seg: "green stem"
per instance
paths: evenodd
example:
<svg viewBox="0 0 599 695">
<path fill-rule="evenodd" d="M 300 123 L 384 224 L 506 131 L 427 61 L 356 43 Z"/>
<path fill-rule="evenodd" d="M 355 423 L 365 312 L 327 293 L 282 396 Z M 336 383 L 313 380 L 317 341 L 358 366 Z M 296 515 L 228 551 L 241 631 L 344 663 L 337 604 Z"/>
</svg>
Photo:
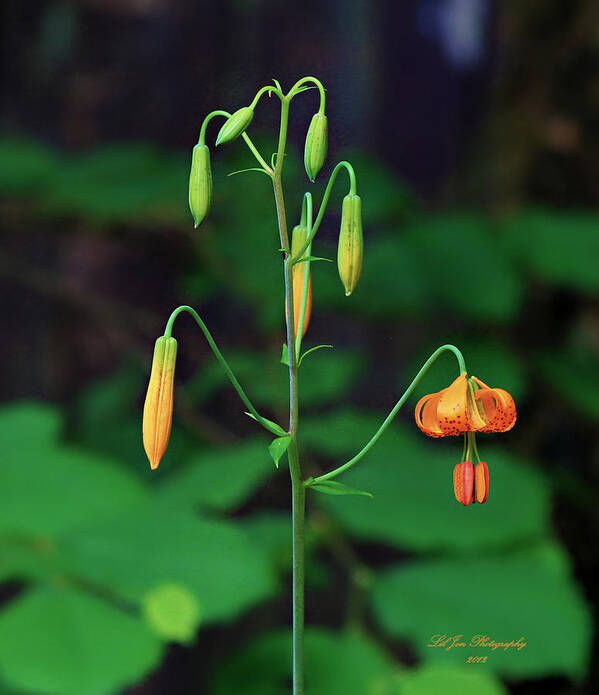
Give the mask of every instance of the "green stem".
<svg viewBox="0 0 599 695">
<path fill-rule="evenodd" d="M 293 590 L 293 660 L 292 671 L 293 695 L 304 695 L 304 628 L 305 518 L 305 490 L 302 479 L 297 441 L 298 413 L 297 355 L 295 350 L 292 266 L 288 252 L 284 253 L 284 267 L 287 340 L 289 363 L 289 395 L 290 403 L 289 424 L 290 444 L 287 451 L 292 488 L 292 534 L 293 556 L 292 570 Z M 289 95 L 281 100 L 281 119 L 276 164 L 273 174 L 273 186 L 279 230 L 281 248 L 286 249 L 290 248 L 282 183 L 282 171 L 284 162 L 289 110 Z"/>
<path fill-rule="evenodd" d="M 260 416 L 256 409 L 251 402 L 215 342 L 208 328 L 201 318 L 193 308 L 187 305 L 183 305 L 174 310 L 168 320 L 165 329 L 164 335 L 170 338 L 174 322 L 178 315 L 183 312 L 188 312 L 193 317 L 203 333 L 216 358 L 223 368 L 227 376 L 244 404 L 259 423 L 263 425 L 268 431 L 273 432 L 273 427 L 271 423 Z"/>
<path fill-rule="evenodd" d="M 349 194 L 355 194 L 356 190 L 356 182 L 355 173 L 351 164 L 346 161 L 341 161 L 336 165 L 331 174 L 325 190 L 317 216 L 311 231 L 302 247 L 291 260 L 292 264 L 296 263 L 303 255 L 312 242 L 317 232 L 324 215 L 332 189 L 334 183 L 339 171 L 343 168 L 347 170 L 350 181 L 350 187 Z"/>
<path fill-rule="evenodd" d="M 198 141 L 201 145 L 205 144 L 205 140 L 206 130 L 209 123 L 214 117 L 220 116 L 228 118 L 232 115 L 228 112 L 223 110 L 215 110 L 208 114 L 205 118 L 202 124 Z M 248 147 L 262 167 L 269 175 L 272 175 L 272 169 L 263 158 L 254 144 L 245 131 L 242 136 Z"/>
<path fill-rule="evenodd" d="M 349 469 L 361 460 L 375 444 L 382 435 L 408 398 L 428 369 L 441 354 L 446 351 L 452 351 L 457 360 L 460 374 L 466 371 L 465 361 L 462 354 L 458 348 L 452 345 L 447 344 L 442 346 L 435 350 L 422 366 L 418 373 L 377 431 L 365 446 L 351 459 L 341 466 L 333 470 L 314 479 L 307 481 L 307 486 L 332 479 Z"/>
<path fill-rule="evenodd" d="M 293 98 L 297 94 L 297 90 L 306 82 L 312 82 L 318 89 L 320 94 L 320 98 L 319 113 L 324 115 L 325 107 L 325 91 L 324 87 L 320 81 L 316 78 L 312 76 L 306 76 L 308 77 L 301 78 L 291 89 L 288 95 L 289 99 Z"/>
</svg>

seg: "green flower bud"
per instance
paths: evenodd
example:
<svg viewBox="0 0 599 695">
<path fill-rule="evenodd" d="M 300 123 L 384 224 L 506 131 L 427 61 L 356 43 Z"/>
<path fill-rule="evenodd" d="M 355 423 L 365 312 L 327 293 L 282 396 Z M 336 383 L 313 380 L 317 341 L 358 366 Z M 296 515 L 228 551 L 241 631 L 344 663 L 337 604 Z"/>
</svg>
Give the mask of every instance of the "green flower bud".
<svg viewBox="0 0 599 695">
<path fill-rule="evenodd" d="M 197 228 L 204 220 L 210 208 L 212 196 L 212 178 L 209 149 L 206 145 L 196 144 L 193 149 L 192 154 L 192 162 L 189 180 L 189 207 L 194 220 L 194 227 Z"/>
<path fill-rule="evenodd" d="M 345 288 L 346 296 L 350 295 L 356 287 L 362 269 L 363 259 L 363 241 L 361 207 L 361 198 L 355 194 L 347 194 L 343 200 L 341 224 L 338 247 L 338 269 L 340 278 Z"/>
<path fill-rule="evenodd" d="M 327 118 L 324 114 L 318 113 L 313 116 L 306 136 L 304 157 L 305 169 L 309 179 L 313 182 L 323 166 L 326 159 L 328 146 L 328 129 Z"/>
<path fill-rule="evenodd" d="M 246 130 L 252 121 L 254 113 L 250 107 L 242 107 L 230 116 L 225 122 L 218 133 L 216 141 L 216 145 L 223 144 L 234 140 Z"/>
</svg>

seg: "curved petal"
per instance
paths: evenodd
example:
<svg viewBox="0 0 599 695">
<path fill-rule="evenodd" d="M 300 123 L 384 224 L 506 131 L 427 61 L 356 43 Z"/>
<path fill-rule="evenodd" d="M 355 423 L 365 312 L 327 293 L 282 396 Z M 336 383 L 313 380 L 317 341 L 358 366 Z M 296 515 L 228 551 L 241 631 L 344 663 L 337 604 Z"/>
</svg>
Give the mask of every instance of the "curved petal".
<svg viewBox="0 0 599 695">
<path fill-rule="evenodd" d="M 471 417 L 468 405 L 468 382 L 466 372 L 464 372 L 448 387 L 439 392 L 440 397 L 437 409 L 437 417 L 442 436 L 457 435 L 471 430 Z"/>
<path fill-rule="evenodd" d="M 484 388 L 478 390 L 475 394 L 475 399 L 483 406 L 485 425 L 478 430 L 482 432 L 504 432 L 509 430 L 514 426 L 517 416 L 515 404 L 512 397 L 507 391 L 497 388 Z"/>
<path fill-rule="evenodd" d="M 428 394 L 420 399 L 415 408 L 415 420 L 417 425 L 422 432 L 432 437 L 439 437 L 444 436 L 443 432 L 439 426 L 437 415 L 437 406 L 442 393 L 438 393 Z"/>
</svg>

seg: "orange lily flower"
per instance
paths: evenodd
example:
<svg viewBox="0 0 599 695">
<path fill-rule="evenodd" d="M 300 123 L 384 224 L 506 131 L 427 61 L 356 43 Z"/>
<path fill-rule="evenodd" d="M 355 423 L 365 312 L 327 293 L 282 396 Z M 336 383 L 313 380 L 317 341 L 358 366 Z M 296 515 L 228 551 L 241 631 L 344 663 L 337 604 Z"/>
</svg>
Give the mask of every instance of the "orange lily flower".
<svg viewBox="0 0 599 695">
<path fill-rule="evenodd" d="M 429 394 L 420 399 L 415 410 L 416 425 L 428 436 L 439 437 L 462 434 L 468 432 L 505 432 L 514 426 L 516 419 L 516 409 L 512 396 L 506 391 L 500 388 L 491 388 L 474 376 L 469 380 L 465 371 L 448 387 L 436 393 Z"/>
<path fill-rule="evenodd" d="M 500 388 L 491 388 L 474 376 L 468 378 L 464 371 L 450 386 L 436 393 L 429 394 L 420 399 L 415 410 L 415 421 L 422 432 L 432 437 L 440 437 L 464 434 L 465 440 L 462 461 L 455 466 L 453 477 L 455 498 L 466 506 L 473 502 L 483 503 L 487 500 L 489 491 L 489 473 L 487 464 L 479 459 L 475 436 L 475 432 L 506 432 L 514 426 L 517 416 L 514 400 L 508 392 Z M 472 462 L 475 455 L 479 462 L 475 467 Z"/>
</svg>

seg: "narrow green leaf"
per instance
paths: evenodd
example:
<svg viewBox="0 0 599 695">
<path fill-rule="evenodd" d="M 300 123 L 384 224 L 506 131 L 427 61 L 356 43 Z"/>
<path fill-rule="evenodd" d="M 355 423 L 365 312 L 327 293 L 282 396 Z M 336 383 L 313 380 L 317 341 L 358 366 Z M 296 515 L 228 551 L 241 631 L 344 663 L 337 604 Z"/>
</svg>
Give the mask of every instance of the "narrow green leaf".
<svg viewBox="0 0 599 695">
<path fill-rule="evenodd" d="M 334 262 L 330 259 L 322 257 L 309 256 L 305 256 L 295 261 L 295 264 L 304 262 L 308 261 L 312 262 L 319 261 Z"/>
<path fill-rule="evenodd" d="M 301 356 L 298 363 L 298 367 L 301 366 L 303 359 L 309 354 L 313 352 L 322 348 L 329 348 L 331 349 L 335 346 L 331 345 L 328 345 L 324 344 L 322 345 L 318 345 L 311 348 L 305 351 Z"/>
<path fill-rule="evenodd" d="M 249 172 L 260 172 L 269 175 L 268 172 L 263 169 L 259 167 L 251 167 L 253 168 L 248 168 L 235 171 L 227 174 L 228 177 L 242 173 Z"/>
<path fill-rule="evenodd" d="M 281 436 L 286 436 L 287 432 L 283 428 L 277 424 L 263 417 L 259 419 L 250 412 L 245 411 L 245 414 L 260 424 L 266 429 L 272 433 Z"/>
<path fill-rule="evenodd" d="M 277 468 L 279 467 L 279 461 L 282 456 L 288 448 L 291 440 L 291 438 L 288 434 L 287 436 L 278 437 L 272 441 L 268 447 L 268 450 Z"/>
<path fill-rule="evenodd" d="M 373 495 L 369 492 L 353 488 L 336 481 L 331 480 L 327 480 L 317 483 L 313 483 L 307 482 L 305 486 L 310 488 L 329 495 L 359 495 L 373 497 Z"/>
<path fill-rule="evenodd" d="M 287 345 L 285 342 L 282 347 L 281 363 L 286 366 L 290 367 L 289 361 L 289 357 Z"/>
</svg>

